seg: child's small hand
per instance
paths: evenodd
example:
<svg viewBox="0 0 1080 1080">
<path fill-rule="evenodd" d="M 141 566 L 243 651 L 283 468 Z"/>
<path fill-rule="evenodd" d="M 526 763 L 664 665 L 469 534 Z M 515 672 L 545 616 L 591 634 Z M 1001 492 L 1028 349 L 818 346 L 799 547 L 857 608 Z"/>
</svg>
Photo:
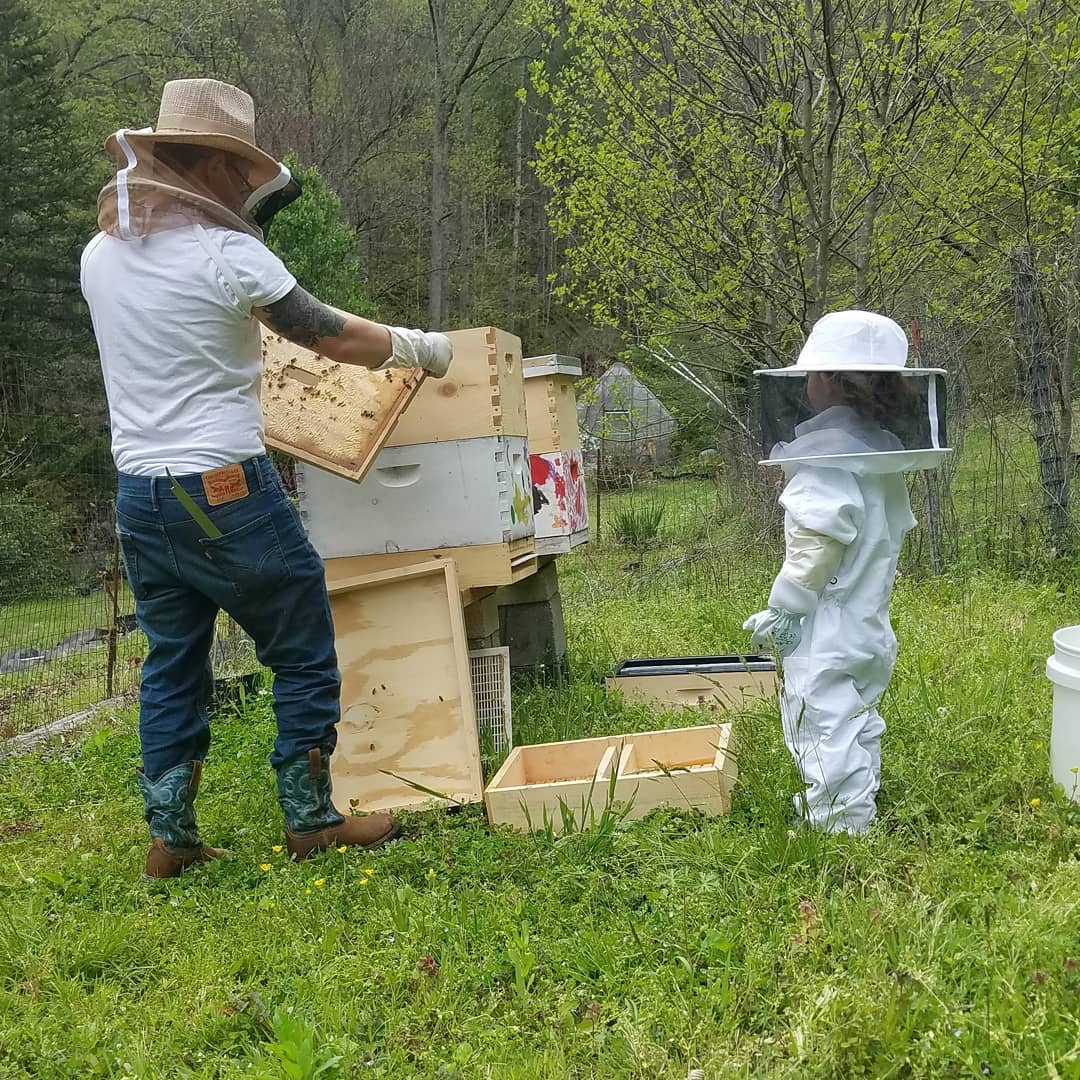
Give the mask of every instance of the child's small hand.
<svg viewBox="0 0 1080 1080">
<path fill-rule="evenodd" d="M 801 627 L 803 616 L 774 608 L 770 608 L 750 616 L 744 624 L 743 629 L 751 632 L 751 645 L 757 647 L 771 645 L 783 656 L 787 656 L 795 650 L 801 641 Z"/>
</svg>

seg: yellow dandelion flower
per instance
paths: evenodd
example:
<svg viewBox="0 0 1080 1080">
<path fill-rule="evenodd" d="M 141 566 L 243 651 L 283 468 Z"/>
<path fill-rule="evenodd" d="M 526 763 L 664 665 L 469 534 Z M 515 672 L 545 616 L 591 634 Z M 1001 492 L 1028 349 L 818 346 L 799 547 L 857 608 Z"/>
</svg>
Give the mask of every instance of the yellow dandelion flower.
<svg viewBox="0 0 1080 1080">
<path fill-rule="evenodd" d="M 1034 808 L 1038 808 L 1041 804 L 1041 799 L 1038 797 L 1033 797 L 1030 801 L 1030 805 Z"/>
<path fill-rule="evenodd" d="M 345 853 L 347 850 L 347 845 L 342 845 L 337 848 L 337 853 Z"/>
<path fill-rule="evenodd" d="M 429 868 L 426 876 L 430 879 L 434 878 L 437 876 L 436 872 L 433 868 Z"/>
<path fill-rule="evenodd" d="M 323 887 L 325 884 L 325 878 L 318 878 L 313 883 L 315 887 Z"/>
<path fill-rule="evenodd" d="M 370 877 L 375 873 L 374 868 L 363 868 L 362 873 Z"/>
<path fill-rule="evenodd" d="M 283 849 L 283 845 L 275 845 L 271 847 L 274 854 L 282 853 L 281 852 Z"/>
<path fill-rule="evenodd" d="M 270 871 L 272 869 L 272 865 L 269 863 L 262 863 L 259 867 L 261 871 L 266 872 Z"/>
<path fill-rule="evenodd" d="M 362 877 L 358 883 L 361 886 L 366 886 L 369 884 L 370 878 Z"/>
</svg>

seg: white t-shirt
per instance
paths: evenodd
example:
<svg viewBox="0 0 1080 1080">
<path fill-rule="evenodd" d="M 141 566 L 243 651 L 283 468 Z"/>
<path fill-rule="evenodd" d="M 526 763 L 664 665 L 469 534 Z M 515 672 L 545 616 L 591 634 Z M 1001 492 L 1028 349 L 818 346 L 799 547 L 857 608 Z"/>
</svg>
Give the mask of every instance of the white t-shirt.
<svg viewBox="0 0 1080 1080">
<path fill-rule="evenodd" d="M 93 320 L 110 412 L 113 456 L 119 472 L 145 477 L 204 472 L 264 453 L 263 418 L 259 397 L 262 363 L 259 325 L 249 311 L 281 300 L 297 283 L 280 259 L 253 236 L 219 227 L 187 225 L 127 241 L 100 232 L 83 250 L 80 283 Z"/>
</svg>

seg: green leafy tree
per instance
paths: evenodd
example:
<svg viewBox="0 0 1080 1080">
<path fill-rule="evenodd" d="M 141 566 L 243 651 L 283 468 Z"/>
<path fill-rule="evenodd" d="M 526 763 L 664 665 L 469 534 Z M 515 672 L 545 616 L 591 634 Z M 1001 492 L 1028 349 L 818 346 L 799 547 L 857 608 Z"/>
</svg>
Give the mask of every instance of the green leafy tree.
<svg viewBox="0 0 1080 1080">
<path fill-rule="evenodd" d="M 0 341 L 0 388 L 25 403 L 34 396 L 31 390 L 56 373 L 73 348 L 86 345 L 85 324 L 78 300 L 78 247 L 89 231 L 92 200 L 85 184 L 81 183 L 82 164 L 61 92 L 54 81 L 52 63 L 41 28 L 29 9 L 16 1 L 0 5 L 0 114 L 6 150 L 0 177 Z M 0 396 L 0 419 L 5 402 Z"/>
<path fill-rule="evenodd" d="M 301 197 L 274 218 L 267 237 L 268 244 L 288 266 L 300 285 L 324 302 L 351 313 L 371 317 L 375 316 L 375 308 L 367 297 L 363 272 L 355 252 L 357 238 L 355 229 L 342 219 L 340 198 L 328 185 L 314 166 L 302 166 L 291 153 L 284 159 L 304 190 Z"/>
</svg>

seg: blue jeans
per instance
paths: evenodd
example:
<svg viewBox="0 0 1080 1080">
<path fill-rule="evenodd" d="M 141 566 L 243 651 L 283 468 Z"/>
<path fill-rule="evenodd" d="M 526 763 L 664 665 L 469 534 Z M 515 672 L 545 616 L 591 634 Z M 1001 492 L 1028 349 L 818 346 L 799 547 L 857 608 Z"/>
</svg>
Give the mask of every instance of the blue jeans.
<svg viewBox="0 0 1080 1080">
<path fill-rule="evenodd" d="M 323 563 L 311 543 L 270 459 L 264 455 L 242 463 L 248 496 L 214 507 L 208 505 L 200 475 L 178 476 L 177 481 L 224 535 L 210 539 L 172 492 L 169 479 L 120 475 L 116 508 L 117 530 L 128 580 L 135 597 L 137 623 L 148 639 L 140 693 L 140 737 L 145 773 L 153 780 L 182 762 L 204 759 L 210 744 L 208 709 L 213 688 L 210 652 L 218 610 L 226 611 L 254 641 L 258 659 L 274 673 L 274 705 L 278 734 L 270 761 L 276 766 L 317 746 L 329 751 L 335 747 L 341 685 Z"/>
</svg>

